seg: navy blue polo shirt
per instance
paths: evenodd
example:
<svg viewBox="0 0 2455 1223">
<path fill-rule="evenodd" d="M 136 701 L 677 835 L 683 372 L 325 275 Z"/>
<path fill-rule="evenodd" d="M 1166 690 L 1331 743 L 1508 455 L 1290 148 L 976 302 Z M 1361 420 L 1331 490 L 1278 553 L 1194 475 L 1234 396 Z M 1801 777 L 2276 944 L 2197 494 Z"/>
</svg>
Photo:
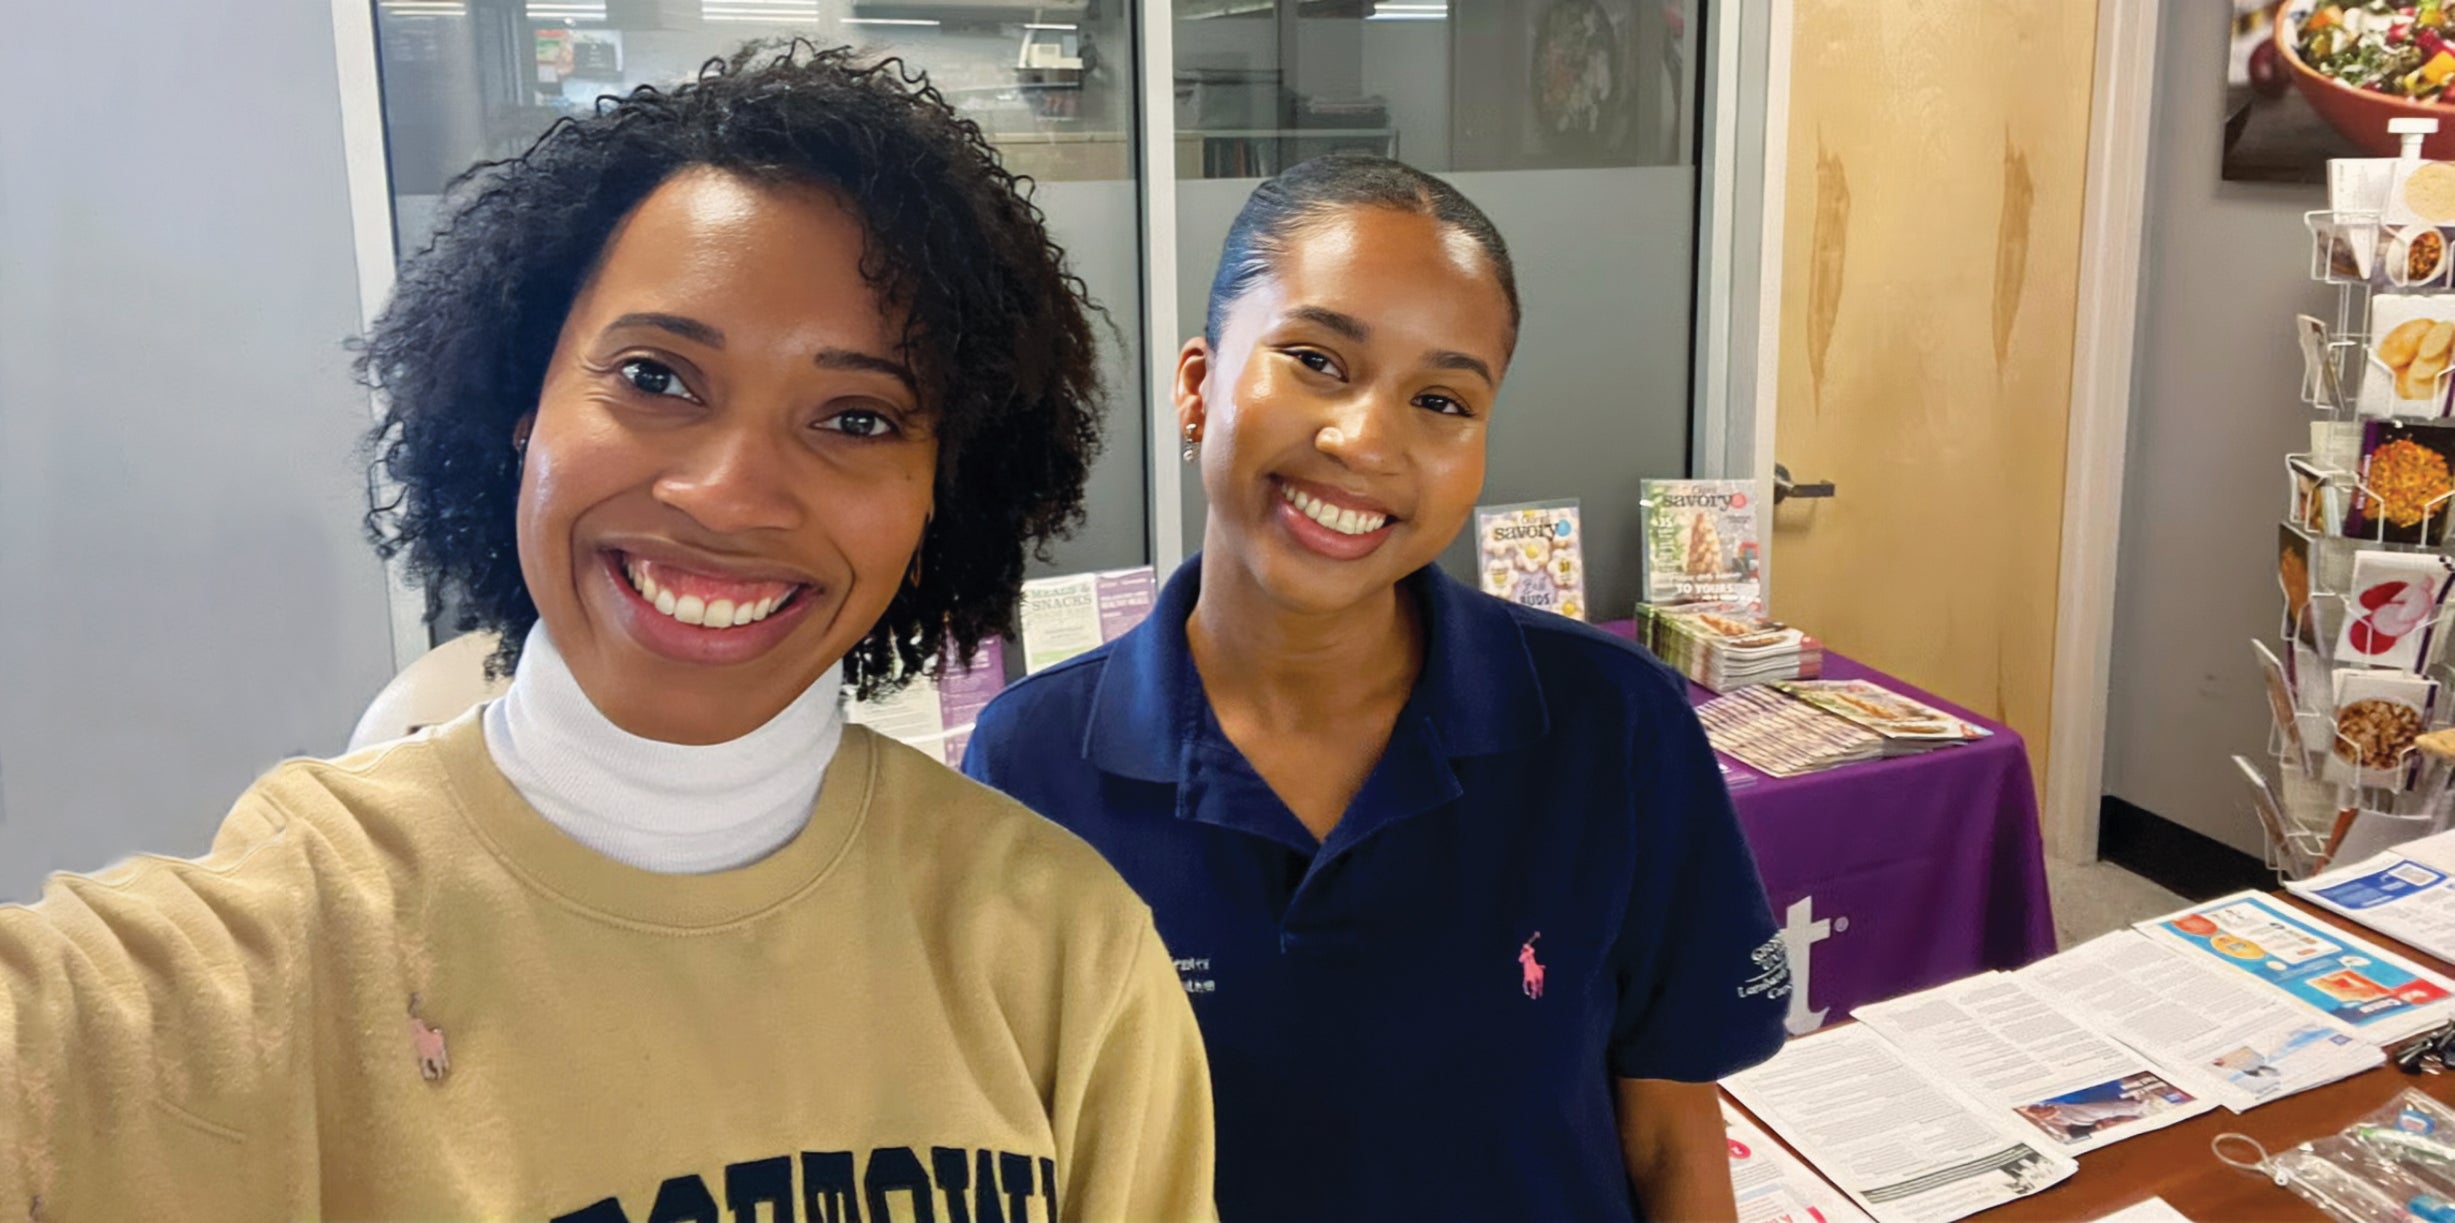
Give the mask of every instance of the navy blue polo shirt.
<svg viewBox="0 0 2455 1223">
<path fill-rule="evenodd" d="M 1099 847 L 1152 908 L 1204 1032 L 1218 1113 L 1218 1202 L 1225 1221 L 1638 1219 L 1618 1141 L 1615 1077 L 1711 1082 L 1769 1057 L 1783 1040 L 1789 976 L 1782 945 L 1713 756 L 1676 675 L 1636 647 L 1579 622 L 1483 596 L 1430 567 L 1405 583 L 1427 613 L 1426 664 L 1377 765 L 1327 840 L 1316 841 L 1219 730 L 1188 649 L 1184 627 L 1199 588 L 1198 556 L 1169 579 L 1147 621 L 1118 640 L 1018 683 L 985 709 L 964 767 Z"/>
</svg>

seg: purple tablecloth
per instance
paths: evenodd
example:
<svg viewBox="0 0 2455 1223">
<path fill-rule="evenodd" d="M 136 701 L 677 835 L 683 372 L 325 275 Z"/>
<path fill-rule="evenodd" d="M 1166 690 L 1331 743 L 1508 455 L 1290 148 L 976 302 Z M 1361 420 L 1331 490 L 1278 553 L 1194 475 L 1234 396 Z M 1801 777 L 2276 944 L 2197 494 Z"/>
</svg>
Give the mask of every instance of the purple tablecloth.
<svg viewBox="0 0 2455 1223">
<path fill-rule="evenodd" d="M 1869 679 L 1994 731 L 1983 742 L 1788 779 L 1769 777 L 1726 757 L 1735 805 L 1790 948 L 1795 978 L 1790 1027 L 1798 1033 L 1847 1016 L 1853 1008 L 1992 969 L 2012 969 L 2054 952 L 2055 939 L 2033 783 L 2022 738 L 2008 728 L 1829 651 L 1823 669 L 1827 679 Z M 1700 704 L 1714 695 L 1692 685 L 1691 700 Z M 1631 637 L 1628 621 L 1601 626 Z"/>
</svg>

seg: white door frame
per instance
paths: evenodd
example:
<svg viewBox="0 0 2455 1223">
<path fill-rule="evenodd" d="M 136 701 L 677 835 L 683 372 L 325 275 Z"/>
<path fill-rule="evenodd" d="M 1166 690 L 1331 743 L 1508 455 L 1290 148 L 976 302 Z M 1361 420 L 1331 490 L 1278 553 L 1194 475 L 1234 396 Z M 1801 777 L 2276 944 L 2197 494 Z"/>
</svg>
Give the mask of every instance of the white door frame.
<svg viewBox="0 0 2455 1223">
<path fill-rule="evenodd" d="M 2049 853 L 2074 863 L 2096 859 L 2125 457 L 2133 389 L 2133 349 L 2152 124 L 2159 18 L 2154 0 L 2097 0 L 2096 56 L 2079 274 L 2058 585 L 2048 771 L 2044 781 L 2042 824 Z"/>
<path fill-rule="evenodd" d="M 1707 124 L 1699 171 L 1701 182 L 1695 310 L 1696 334 L 1691 470 L 1699 478 L 1754 479 L 1770 501 L 1779 379 L 1779 335 L 1790 76 L 1792 0 L 1719 0 L 1708 14 Z M 1775 574 L 1768 559 L 1764 576 L 1768 591 Z"/>
<path fill-rule="evenodd" d="M 1145 408 L 1147 415 L 1146 518 L 1150 561 L 1163 581 L 1184 559 L 1181 444 L 1172 401 L 1179 341 L 1176 128 L 1174 90 L 1173 5 L 1144 4 L 1136 9 L 1140 126 L 1139 171 Z"/>
<path fill-rule="evenodd" d="M 389 297 L 396 277 L 395 224 L 382 105 L 374 0 L 331 0 L 338 92 L 360 308 L 360 335 L 367 334 Z M 396 670 L 404 669 L 430 649 L 424 594 L 408 585 L 402 557 L 385 564 L 393 654 Z M 373 504 L 389 500 L 396 492 L 370 470 L 368 491 Z M 380 407 L 370 393 L 370 419 L 381 419 Z"/>
</svg>

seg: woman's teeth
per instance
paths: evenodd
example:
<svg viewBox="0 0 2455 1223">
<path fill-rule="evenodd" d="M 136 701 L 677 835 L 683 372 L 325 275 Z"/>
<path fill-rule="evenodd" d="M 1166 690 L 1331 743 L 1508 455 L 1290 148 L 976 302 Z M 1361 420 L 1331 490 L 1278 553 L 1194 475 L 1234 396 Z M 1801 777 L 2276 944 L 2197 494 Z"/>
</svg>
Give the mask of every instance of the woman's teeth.
<svg viewBox="0 0 2455 1223">
<path fill-rule="evenodd" d="M 1308 518 L 1334 531 L 1347 535 L 1369 534 L 1380 529 L 1387 522 L 1387 515 L 1338 507 L 1288 485 L 1281 484 L 1282 496 Z"/>
<path fill-rule="evenodd" d="M 635 562 L 626 562 L 623 569 L 636 591 L 660 613 L 689 625 L 714 628 L 742 626 L 764 620 L 790 599 L 797 590 L 756 600 L 737 601 L 723 598 L 708 600 L 696 595 L 677 595 L 673 590 L 663 588 Z"/>
</svg>

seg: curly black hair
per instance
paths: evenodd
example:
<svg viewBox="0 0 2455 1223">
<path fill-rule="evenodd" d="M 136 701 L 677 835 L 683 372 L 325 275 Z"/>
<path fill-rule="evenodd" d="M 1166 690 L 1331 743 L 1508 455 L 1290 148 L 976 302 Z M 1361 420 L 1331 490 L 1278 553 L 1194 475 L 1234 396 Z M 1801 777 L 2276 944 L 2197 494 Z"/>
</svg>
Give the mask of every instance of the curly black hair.
<svg viewBox="0 0 2455 1223">
<path fill-rule="evenodd" d="M 1099 449 L 1103 408 L 1091 300 L 1030 199 L 1030 181 L 1005 171 L 984 134 L 898 58 L 871 60 L 797 41 L 751 44 L 668 91 L 646 86 L 600 100 L 593 116 L 561 119 L 520 156 L 479 165 L 454 180 L 430 245 L 403 263 L 391 301 L 359 346 L 358 378 L 380 394 L 386 413 L 367 441 L 373 474 L 399 494 L 369 510 L 365 527 L 382 557 L 404 556 L 409 578 L 425 589 L 430 620 L 453 604 L 459 630 L 494 629 L 503 643 L 491 666 L 507 672 L 538 615 L 519 570 L 515 524 L 520 465 L 511 443 L 517 423 L 536 411 L 546 369 L 569 310 L 617 225 L 659 185 L 684 168 L 707 166 L 762 182 L 823 185 L 844 195 L 866 229 L 861 273 L 907 321 L 900 341 L 940 437 L 933 520 L 921 543 L 922 581 L 906 585 L 845 662 L 847 678 L 867 698 L 933 671 L 949 638 L 960 658 L 1011 624 L 1026 559 L 1081 522 L 1087 472 Z"/>
</svg>

